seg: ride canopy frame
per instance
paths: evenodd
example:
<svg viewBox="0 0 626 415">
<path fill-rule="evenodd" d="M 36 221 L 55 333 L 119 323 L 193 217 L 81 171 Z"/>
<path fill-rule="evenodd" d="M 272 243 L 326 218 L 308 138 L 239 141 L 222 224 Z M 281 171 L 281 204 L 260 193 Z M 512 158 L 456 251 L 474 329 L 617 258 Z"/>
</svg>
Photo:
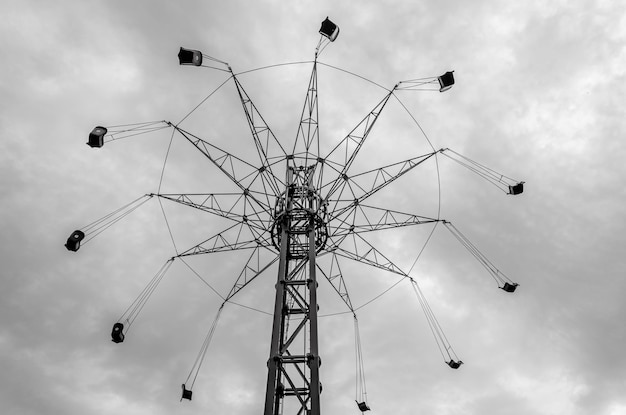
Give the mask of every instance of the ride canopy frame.
<svg viewBox="0 0 626 415">
<path fill-rule="evenodd" d="M 445 363 L 454 370 L 464 364 L 456 355 L 416 280 L 409 275 L 438 224 L 442 224 L 485 268 L 504 292 L 514 293 L 518 285 L 501 272 L 453 223 L 439 217 L 440 207 L 431 215 L 409 213 L 378 206 L 372 202 L 374 196 L 404 175 L 429 163 L 438 163 L 438 156 L 443 155 L 465 167 L 509 195 L 520 195 L 524 189 L 524 182 L 510 178 L 447 148 L 436 150 L 398 95 L 399 91 L 448 91 L 455 83 L 453 70 L 437 76 L 399 81 L 391 88 L 385 88 L 363 77 L 320 61 L 319 57 L 326 47 L 338 38 L 340 28 L 327 17 L 322 23 L 314 60 L 270 66 L 310 65 L 311 73 L 295 139 L 289 146 L 277 138 L 241 82 L 242 75 L 265 68 L 235 73 L 228 63 L 193 49 L 179 48 L 179 65 L 201 67 L 224 73 L 228 78 L 178 122 L 154 121 L 113 126 L 96 126 L 89 135 L 87 144 L 94 149 L 114 141 L 161 130 L 171 130 L 171 140 L 180 136 L 221 173 L 223 179 L 238 190 L 232 192 L 210 193 L 161 193 L 161 183 L 157 192 L 144 195 L 98 220 L 73 232 L 64 246 L 75 253 L 83 245 L 151 199 L 179 205 L 221 217 L 231 223 L 227 227 L 191 246 L 179 251 L 172 235 L 176 254 L 167 261 L 113 326 L 111 337 L 114 343 L 123 343 L 130 328 L 174 261 L 180 260 L 202 278 L 185 260 L 190 257 L 221 252 L 246 251 L 250 254 L 230 291 L 221 297 L 223 301 L 182 389 L 182 399 L 191 400 L 193 387 L 213 337 L 224 306 L 258 277 L 276 264 L 278 268 L 275 294 L 264 409 L 264 415 L 293 414 L 319 415 L 322 386 L 320 380 L 321 359 L 318 348 L 318 288 L 320 278 L 328 282 L 353 316 L 355 325 L 356 403 L 361 412 L 369 411 L 357 316 L 341 268 L 343 261 L 355 261 L 396 275 L 410 282 Z M 321 143 L 318 100 L 318 71 L 320 67 L 330 68 L 371 83 L 384 91 L 383 96 L 343 138 L 329 146 Z M 186 126 L 185 121 L 227 83 L 234 85 L 247 125 L 256 158 L 254 162 L 225 150 L 203 134 Z M 356 161 L 391 100 L 399 103 L 425 138 L 431 151 L 360 172 Z M 376 231 L 431 224 L 431 231 L 408 272 L 397 265 L 375 246 L 368 237 Z M 262 261 L 262 253 L 272 258 Z"/>
</svg>

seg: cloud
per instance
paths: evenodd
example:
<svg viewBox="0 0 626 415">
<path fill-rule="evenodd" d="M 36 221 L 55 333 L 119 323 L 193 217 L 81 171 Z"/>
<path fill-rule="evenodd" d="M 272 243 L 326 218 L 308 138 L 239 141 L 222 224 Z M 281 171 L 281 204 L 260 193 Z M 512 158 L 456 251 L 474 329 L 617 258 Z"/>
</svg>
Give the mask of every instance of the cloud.
<svg viewBox="0 0 626 415">
<path fill-rule="evenodd" d="M 455 372 L 442 362 L 410 288 L 403 282 L 358 312 L 370 403 L 374 410 L 399 413 L 491 414 L 620 413 L 625 369 L 620 358 L 625 310 L 622 304 L 624 168 L 622 97 L 625 26 L 618 5 L 607 2 L 502 4 L 490 1 L 468 4 L 453 1 L 364 5 L 359 2 L 188 2 L 183 5 L 142 1 L 101 3 L 68 1 L 52 5 L 29 2 L 3 2 L 0 49 L 5 59 L 0 70 L 0 187 L 3 191 L 0 312 L 1 394 L 7 413 L 189 413 L 204 409 L 254 413 L 263 401 L 271 320 L 266 314 L 228 304 L 190 402 L 178 403 L 181 386 L 222 300 L 182 263 L 176 261 L 122 345 L 109 342 L 110 327 L 174 250 L 160 205 L 154 200 L 73 254 L 62 246 L 71 231 L 160 186 L 172 192 L 232 191 L 216 167 L 179 136 L 173 140 L 163 182 L 159 179 L 171 136 L 162 132 L 90 148 L 84 144 L 93 125 L 165 119 L 176 122 L 227 78 L 221 72 L 179 66 L 175 56 L 180 46 L 193 47 L 230 63 L 236 72 L 271 64 L 312 59 L 320 21 L 328 15 L 341 26 L 340 36 L 320 57 L 325 62 L 357 73 L 390 88 L 399 80 L 454 71 L 458 83 L 447 93 L 397 93 L 436 147 L 449 147 L 527 183 L 523 196 L 505 196 L 459 167 L 440 160 L 443 217 L 454 222 L 500 269 L 521 285 L 513 297 L 497 289 L 479 265 L 440 226 L 412 272 L 465 365 Z M 293 140 L 311 66 L 296 65 L 241 75 L 242 83 L 281 142 Z M 321 131 L 324 141 L 340 140 L 385 95 L 382 89 L 327 67 L 319 67 Z M 352 316 L 342 315 L 322 318 L 324 412 L 354 410 Z M 259 157 L 240 143 L 250 135 L 234 88 L 229 83 L 188 119 L 184 125 L 254 163 Z M 354 169 L 406 158 L 429 147 L 396 100 L 381 119 Z M 437 187 L 435 165 L 428 165 L 379 193 L 375 203 L 405 211 L 432 210 Z M 227 226 L 224 221 L 164 204 L 178 248 L 188 247 Z M 372 243 L 404 268 L 409 268 L 430 229 L 413 227 L 371 236 Z M 227 292 L 248 258 L 235 252 L 189 261 L 220 293 Z M 354 303 L 363 304 L 389 288 L 397 279 L 347 261 L 342 264 Z M 239 297 L 242 305 L 272 311 L 274 267 Z M 323 313 L 345 309 L 340 298 L 323 297 Z M 320 283 L 322 292 L 332 294 L 332 287 Z"/>
</svg>

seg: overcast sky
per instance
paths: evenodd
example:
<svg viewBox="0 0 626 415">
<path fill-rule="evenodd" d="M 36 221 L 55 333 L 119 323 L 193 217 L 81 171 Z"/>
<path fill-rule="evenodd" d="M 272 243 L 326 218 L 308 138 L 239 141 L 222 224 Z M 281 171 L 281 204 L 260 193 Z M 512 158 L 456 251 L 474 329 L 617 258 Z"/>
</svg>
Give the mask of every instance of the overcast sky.
<svg viewBox="0 0 626 415">
<path fill-rule="evenodd" d="M 70 233 L 143 194 L 157 191 L 170 136 L 168 131 L 119 141 L 94 150 L 84 144 L 93 126 L 160 120 L 178 121 L 227 77 L 221 71 L 177 65 L 178 47 L 193 47 L 230 64 L 236 73 L 271 64 L 312 60 L 321 22 L 327 15 L 342 28 L 338 39 L 322 52 L 321 61 L 360 74 L 390 89 L 400 80 L 438 75 L 454 69 L 457 83 L 447 92 L 397 92 L 436 148 L 449 147 L 498 171 L 526 182 L 524 194 L 510 197 L 451 161 L 441 157 L 441 217 L 452 221 L 502 271 L 521 286 L 513 295 L 505 293 L 441 225 L 410 274 L 418 281 L 459 357 L 466 363 L 457 371 L 444 365 L 410 285 L 404 282 L 358 312 L 369 401 L 373 414 L 491 415 L 626 414 L 625 305 L 625 227 L 622 212 L 626 197 L 625 97 L 626 15 L 623 3 L 611 1 L 312 1 L 63 1 L 5 0 L 0 3 L 0 188 L 1 192 L 0 391 L 2 413 L 14 415 L 47 414 L 149 415 L 202 413 L 258 414 L 263 404 L 271 325 L 269 315 L 227 304 L 194 389 L 194 400 L 180 402 L 180 384 L 184 382 L 222 300 L 180 262 L 175 262 L 122 344 L 110 342 L 110 328 L 166 260 L 176 254 L 157 200 L 152 200 L 74 254 L 62 246 Z M 311 67 L 304 64 L 242 75 L 240 80 L 281 142 L 293 143 Z M 322 414 L 356 413 L 352 320 L 350 314 L 320 318 Z M 385 90 L 327 67 L 319 69 L 321 140 L 340 140 L 384 96 Z M 381 118 L 358 166 L 363 169 L 425 153 L 430 147 L 397 101 Z M 251 140 L 231 83 L 190 118 L 189 125 L 249 161 Z M 178 136 L 173 143 L 162 186 L 170 192 L 233 191 L 213 167 Z M 376 200 L 382 207 L 433 216 L 436 177 L 432 165 L 386 188 Z M 166 207 L 177 246 L 187 247 L 225 227 L 215 216 Z M 410 268 L 428 231 L 413 227 L 372 237 L 378 248 L 405 270 Z M 245 262 L 245 252 L 198 259 L 193 267 L 220 292 L 227 292 Z M 344 273 L 355 304 L 362 305 L 398 280 L 394 275 L 347 264 Z M 240 296 L 242 304 L 271 312 L 276 271 L 273 267 Z M 321 314 L 346 310 L 322 283 Z"/>
</svg>

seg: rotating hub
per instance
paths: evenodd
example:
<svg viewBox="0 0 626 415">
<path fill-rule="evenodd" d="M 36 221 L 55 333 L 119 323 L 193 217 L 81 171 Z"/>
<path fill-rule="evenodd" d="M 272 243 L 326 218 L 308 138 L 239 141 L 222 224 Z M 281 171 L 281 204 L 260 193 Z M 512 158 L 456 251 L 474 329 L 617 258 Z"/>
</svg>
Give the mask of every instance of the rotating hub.
<svg viewBox="0 0 626 415">
<path fill-rule="evenodd" d="M 308 186 L 293 184 L 277 200 L 274 212 L 274 221 L 271 234 L 273 244 L 279 252 L 282 239 L 285 232 L 289 239 L 288 252 L 290 259 L 306 258 L 309 253 L 310 236 L 311 226 L 314 230 L 314 236 L 315 252 L 320 252 L 325 246 L 328 236 L 327 213 L 327 206 L 317 191 L 313 188 Z"/>
</svg>

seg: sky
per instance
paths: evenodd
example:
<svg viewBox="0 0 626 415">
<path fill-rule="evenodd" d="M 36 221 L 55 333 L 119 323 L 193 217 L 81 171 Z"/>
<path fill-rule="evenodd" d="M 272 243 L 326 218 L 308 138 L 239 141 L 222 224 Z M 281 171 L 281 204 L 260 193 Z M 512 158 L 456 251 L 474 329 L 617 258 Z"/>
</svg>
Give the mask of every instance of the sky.
<svg viewBox="0 0 626 415">
<path fill-rule="evenodd" d="M 175 261 L 122 344 L 110 342 L 110 328 L 169 257 L 176 254 L 160 205 L 153 199 L 74 253 L 63 246 L 70 233 L 144 194 L 163 189 L 173 193 L 229 191 L 227 180 L 179 138 L 173 139 L 162 181 L 161 174 L 171 135 L 167 130 L 109 143 L 97 150 L 84 145 L 93 126 L 181 119 L 228 77 L 222 71 L 179 66 L 176 55 L 182 45 L 228 62 L 236 73 L 277 63 L 312 61 L 321 21 L 328 16 L 340 27 L 340 37 L 323 51 L 320 60 L 390 88 L 401 80 L 435 76 L 454 69 L 456 84 L 448 92 L 396 91 L 419 127 L 396 101 L 381 118 L 354 168 L 368 169 L 417 155 L 429 148 L 420 127 L 436 149 L 448 147 L 526 184 L 523 195 L 509 196 L 444 157 L 439 158 L 440 196 L 434 166 L 416 169 L 377 195 L 376 203 L 387 208 L 431 216 L 440 197 L 441 217 L 453 222 L 502 272 L 521 285 L 514 294 L 503 293 L 475 259 L 440 225 L 412 269 L 428 231 L 410 227 L 371 237 L 374 244 L 418 282 L 464 366 L 454 371 L 444 364 L 410 285 L 403 282 L 358 311 L 369 403 L 373 414 L 491 415 L 626 414 L 626 387 L 624 273 L 626 178 L 625 115 L 626 10 L 619 2 L 603 1 L 311 1 L 65 1 L 5 0 L 0 5 L 0 188 L 1 192 L 0 397 L 4 414 L 127 414 L 258 413 L 263 404 L 276 270 L 258 278 L 240 298 L 240 303 L 262 311 L 226 304 L 194 389 L 194 401 L 180 402 L 180 386 L 187 377 L 222 299 L 180 262 Z M 245 74 L 239 79 L 281 142 L 293 142 L 311 68 L 303 63 Z M 320 317 L 322 413 L 355 413 L 354 338 L 351 314 Z M 320 138 L 326 144 L 342 138 L 385 94 L 381 87 L 325 66 L 319 70 Z M 243 158 L 254 160 L 236 92 L 231 85 L 221 89 L 187 120 L 188 125 Z M 165 205 L 175 246 L 188 247 L 224 228 L 214 216 Z M 364 305 L 395 283 L 397 276 L 346 263 L 344 273 L 354 304 Z M 199 259 L 192 265 L 218 292 L 227 292 L 245 262 L 245 251 Z M 346 311 L 326 285 L 321 284 L 320 314 Z"/>
</svg>

